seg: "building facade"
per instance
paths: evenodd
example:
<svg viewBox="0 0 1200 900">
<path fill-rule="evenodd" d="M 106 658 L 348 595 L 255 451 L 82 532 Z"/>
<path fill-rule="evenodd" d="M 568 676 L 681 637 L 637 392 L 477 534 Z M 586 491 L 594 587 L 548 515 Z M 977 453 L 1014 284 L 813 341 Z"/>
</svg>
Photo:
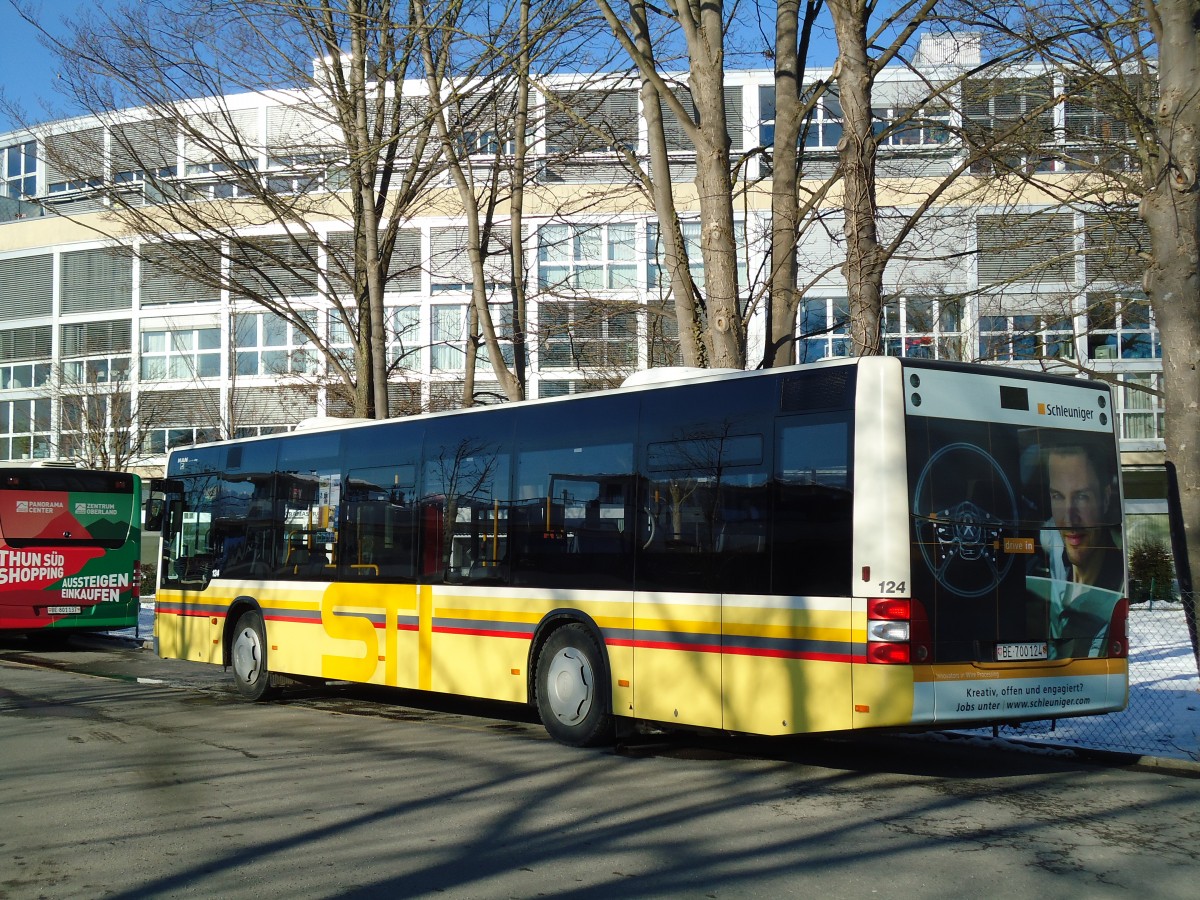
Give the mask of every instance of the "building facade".
<svg viewBox="0 0 1200 900">
<path fill-rule="evenodd" d="M 163 183 L 185 187 L 193 204 L 236 202 L 240 189 L 215 155 L 138 110 L 122 118 L 62 122 L 0 136 L 0 460 L 88 457 L 99 441 L 132 446 L 131 464 L 152 472 L 170 448 L 219 438 L 285 431 L 307 417 L 348 413 L 346 394 L 311 335 L 349 359 L 353 336 L 332 300 L 334 256 L 350 239 L 345 217 L 314 207 L 307 217 L 313 245 L 296 266 L 268 261 L 257 273 L 295 314 L 289 320 L 236 292 L 166 265 L 158 236 L 121 233 L 110 225 L 113 184 L 137 205 L 161 203 Z M 1067 100 L 1029 115 L 1063 151 L 1005 158 L 973 154 L 972 127 L 996 128 L 1055 93 L 1057 74 L 1020 73 L 1002 83 L 957 82 L 952 101 L 927 101 L 929 75 L 950 78 L 931 46 L 928 72 L 886 71 L 874 91 L 880 146 L 879 201 L 884 239 L 938 194 L 890 259 L 882 339 L 887 354 L 1000 364 L 1115 379 L 1128 510 L 1148 533 L 1163 534 L 1161 352 L 1154 320 L 1140 288 L 1140 227 L 1132 213 L 1123 227 L 1088 205 L 1028 185 L 998 190 L 1005 172 L 1039 172 L 1044 182 L 1079 177 L 1081 149 L 1068 136 L 1089 133 L 1120 144 L 1122 124 L 1086 102 Z M 578 77 L 561 82 L 582 116 L 566 118 L 542 101 L 532 142 L 535 193 L 521 234 L 529 286 L 527 395 L 552 396 L 610 386 L 635 370 L 676 362 L 676 329 L 666 291 L 657 220 L 647 197 L 633 186 L 628 159 L 648 160 L 646 128 L 634 83 L 581 83 Z M 402 224 L 385 297 L 391 407 L 397 413 L 459 406 L 472 332 L 469 312 L 472 280 L 464 225 L 448 174 L 433 181 L 427 201 Z M 725 103 L 737 176 L 737 251 L 751 365 L 762 359 L 775 93 L 771 71 L 729 73 Z M 313 178 L 294 141 L 321 131 L 303 92 L 271 92 L 206 100 L 234 130 L 250 172 L 280 194 L 336 194 L 345 187 L 332 177 Z M 849 353 L 841 213 L 834 196 L 815 204 L 800 247 L 798 353 L 801 362 Z M 814 196 L 835 171 L 843 125 L 836 95 L 817 102 L 806 123 L 802 190 Z M 703 284 L 694 153 L 669 114 L 665 126 L 692 276 Z M 507 256 L 499 252 L 484 261 L 503 347 L 512 362 Z M 483 162 L 506 147 L 503 134 L 464 128 L 461 139 Z M 480 354 L 474 401 L 499 402 L 504 396 Z M 296 245 L 264 226 L 250 226 L 285 257 Z M 239 265 L 229 246 L 212 246 L 213 266 Z M 63 164 L 73 155 L 90 159 L 86 170 Z M 157 161 L 151 178 L 146 147 Z"/>
</svg>

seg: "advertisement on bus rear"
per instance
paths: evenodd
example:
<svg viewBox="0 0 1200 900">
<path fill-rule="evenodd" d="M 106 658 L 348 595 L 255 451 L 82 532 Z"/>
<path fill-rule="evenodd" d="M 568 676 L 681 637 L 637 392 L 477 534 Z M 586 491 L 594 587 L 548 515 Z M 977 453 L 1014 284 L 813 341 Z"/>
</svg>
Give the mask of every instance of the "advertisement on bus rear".
<svg viewBox="0 0 1200 900">
<path fill-rule="evenodd" d="M 932 633 L 934 662 L 1014 662 L 1107 657 L 1110 623 L 1125 593 L 1125 562 L 1117 456 L 1109 394 L 1093 385 L 1021 381 L 958 372 L 917 370 L 918 388 L 908 396 L 909 468 L 914 549 L 914 594 L 925 605 Z"/>
<path fill-rule="evenodd" d="M 131 600 L 134 589 L 134 547 L 128 544 L 135 513 L 135 495 L 9 490 L 0 492 L 0 628 L 33 628 L 51 625 L 58 617 L 79 615 L 98 605 Z"/>
</svg>

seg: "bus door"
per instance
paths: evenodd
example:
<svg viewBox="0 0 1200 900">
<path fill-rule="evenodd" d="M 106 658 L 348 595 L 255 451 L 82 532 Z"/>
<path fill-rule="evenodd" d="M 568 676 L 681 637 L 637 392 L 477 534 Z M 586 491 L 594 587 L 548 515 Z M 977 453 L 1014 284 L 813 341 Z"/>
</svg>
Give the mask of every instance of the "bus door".
<svg viewBox="0 0 1200 900">
<path fill-rule="evenodd" d="M 767 734 L 840 729 L 849 724 L 851 635 L 850 564 L 852 533 L 852 493 L 850 489 L 850 411 L 779 416 L 775 422 L 772 458 L 740 475 L 730 470 L 737 481 L 726 485 L 726 501 L 721 512 L 721 561 L 724 573 L 724 681 L 726 700 L 725 728 Z M 761 543 L 753 527 L 760 521 L 771 523 Z"/>
<path fill-rule="evenodd" d="M 638 507 L 640 529 L 635 598 L 635 715 L 639 718 L 712 728 L 727 728 L 731 706 L 730 675 L 737 684 L 744 677 L 739 665 L 725 654 L 732 635 L 725 629 L 731 603 L 739 608 L 734 620 L 741 619 L 744 601 L 768 585 L 770 418 L 773 390 L 769 379 L 694 383 L 645 395 L 641 417 L 642 457 Z"/>
</svg>

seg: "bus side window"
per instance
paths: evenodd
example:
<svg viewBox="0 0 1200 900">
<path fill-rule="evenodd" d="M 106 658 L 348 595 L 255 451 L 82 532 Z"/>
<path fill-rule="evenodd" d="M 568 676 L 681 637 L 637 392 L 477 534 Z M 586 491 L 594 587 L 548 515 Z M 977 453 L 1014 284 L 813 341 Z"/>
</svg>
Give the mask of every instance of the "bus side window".
<svg viewBox="0 0 1200 900">
<path fill-rule="evenodd" d="M 513 583 L 529 587 L 576 586 L 595 589 L 627 590 L 632 587 L 636 523 L 633 468 L 637 397 L 597 396 L 572 405 L 521 408 L 516 428 L 521 440 L 515 464 L 515 495 L 509 522 Z"/>
<path fill-rule="evenodd" d="M 318 432 L 294 437 L 280 444 L 275 515 L 276 553 L 275 576 L 284 578 L 321 581 L 334 580 L 337 570 L 337 528 L 342 489 L 340 447 L 341 437 L 337 432 Z"/>
<path fill-rule="evenodd" d="M 505 583 L 509 579 L 508 532 L 511 501 L 510 448 L 513 416 L 505 411 L 430 422 L 424 444 L 422 480 L 422 574 L 433 581 L 442 580 L 453 583 Z"/>
<path fill-rule="evenodd" d="M 345 491 L 343 520 L 340 524 L 342 577 L 352 580 L 390 580 L 411 581 L 415 575 L 415 507 L 413 500 L 416 467 L 410 463 L 349 470 Z"/>
<path fill-rule="evenodd" d="M 750 593 L 766 592 L 769 584 L 766 575 L 769 544 L 766 443 L 761 433 L 733 433 L 734 424 L 724 424 L 704 433 L 701 426 L 690 427 L 685 438 L 650 443 L 647 448 L 644 511 L 646 531 L 642 543 L 643 570 L 650 584 L 680 583 L 690 590 Z"/>
<path fill-rule="evenodd" d="M 775 528 L 772 591 L 779 594 L 841 596 L 850 594 L 853 527 L 850 461 L 850 411 L 789 417 L 778 419 L 775 476 Z"/>
</svg>

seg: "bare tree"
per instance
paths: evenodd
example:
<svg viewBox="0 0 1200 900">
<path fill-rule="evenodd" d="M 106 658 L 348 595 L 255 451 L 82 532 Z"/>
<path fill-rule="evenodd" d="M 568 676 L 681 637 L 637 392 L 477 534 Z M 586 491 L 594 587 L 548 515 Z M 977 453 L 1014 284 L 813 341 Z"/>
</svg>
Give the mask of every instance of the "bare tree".
<svg viewBox="0 0 1200 900">
<path fill-rule="evenodd" d="M 146 458 L 145 440 L 155 425 L 154 416 L 136 411 L 129 370 L 69 363 L 59 368 L 56 394 L 58 399 L 60 424 L 60 440 L 57 452 L 59 458 L 77 461 L 89 467 L 113 471 L 122 471 Z"/>
<path fill-rule="evenodd" d="M 1200 387 L 1195 368 L 1200 354 L 1200 93 L 1200 4 L 1195 0 L 1145 0 L 1144 8 L 1159 51 L 1159 99 L 1152 118 L 1157 151 L 1147 161 L 1148 188 L 1139 209 L 1150 233 L 1151 254 L 1144 285 L 1156 314 L 1163 342 L 1167 458 L 1174 464 L 1178 476 L 1189 573 L 1200 572 L 1200 448 L 1195 437 L 1200 433 Z M 1191 618 L 1194 650 L 1200 661 L 1200 646 L 1195 642 L 1197 608 L 1194 594 Z"/>
<path fill-rule="evenodd" d="M 647 4 L 635 3 L 632 26 L 625 24 L 606 0 L 596 2 L 622 48 L 634 62 L 642 79 L 645 106 L 652 108 L 660 103 L 669 109 L 696 150 L 696 184 L 700 213 L 701 251 L 704 262 L 704 295 L 701 303 L 698 295 L 695 312 L 688 308 L 688 286 L 677 262 L 683 258 L 676 234 L 668 235 L 666 243 L 681 334 L 686 342 L 688 323 L 699 321 L 708 364 L 719 367 L 744 368 L 746 361 L 746 324 L 739 301 L 733 198 L 734 192 L 725 101 L 725 34 L 728 23 L 723 3 L 692 0 L 668 0 L 669 14 L 663 17 L 684 41 L 689 61 L 688 93 L 694 113 L 687 108 L 676 89 L 667 81 L 653 52 Z M 676 216 L 660 190 L 653 193 L 663 233 L 675 228 Z M 666 163 L 665 140 L 660 128 L 650 128 L 651 158 Z M 656 182 L 670 183 L 667 165 L 653 173 Z M 700 350 L 684 343 L 684 357 L 688 360 Z"/>
<path fill-rule="evenodd" d="M 108 11 L 97 8 L 71 23 L 67 39 L 47 38 L 61 59 L 64 85 L 76 104 L 92 112 L 92 124 L 42 128 L 49 169 L 78 204 L 55 203 L 56 212 L 106 210 L 112 236 L 156 236 L 161 247 L 154 264 L 258 304 L 298 326 L 325 355 L 328 371 L 353 394 L 355 414 L 387 416 L 383 295 L 391 277 L 401 223 L 441 171 L 426 106 L 402 90 L 414 61 L 411 29 L 388 0 L 213 4 L 182 0 L 168 4 L 136 4 Z M 321 325 L 302 313 L 318 295 L 330 298 L 337 319 L 354 337 L 356 352 L 351 358 L 328 352 Z M 283 84 L 297 89 L 274 96 L 263 135 L 255 108 L 239 92 Z M 321 219 L 345 222 L 345 240 L 317 230 Z M 36 22 L 32 6 L 24 14 Z"/>
<path fill-rule="evenodd" d="M 595 27 L 579 14 L 584 0 L 517 0 L 511 5 L 499 5 L 484 22 L 458 2 L 431 4 L 418 0 L 412 8 L 435 133 L 466 224 L 462 230 L 469 269 L 471 296 L 464 405 L 472 405 L 476 346 L 483 347 L 504 397 L 518 401 L 526 396 L 526 352 L 527 309 L 530 298 L 523 236 L 527 195 L 536 192 L 536 172 L 528 163 L 540 119 L 530 109 L 534 67 L 551 70 L 564 62 Z M 492 301 L 499 280 L 509 283 L 509 302 L 502 323 L 497 323 Z M 512 363 L 507 360 L 503 337 L 511 339 Z M 554 203 L 544 192 L 537 192 L 538 201 Z"/>
<path fill-rule="evenodd" d="M 1044 65 L 1056 82 L 1065 111 L 1062 133 L 1053 150 L 1076 178 L 1055 180 L 1031 171 L 1022 176 L 1090 217 L 1085 241 L 1096 259 L 1136 255 L 1144 274 L 1142 285 L 1157 324 L 1162 345 L 1166 458 L 1177 474 L 1187 548 L 1187 568 L 1196 573 L 1200 558 L 1200 452 L 1194 439 L 1200 424 L 1200 386 L 1194 373 L 1200 339 L 1200 93 L 1200 7 L 1195 0 L 1077 0 L 1032 4 L 1020 1 L 1002 4 L 961 3 L 946 11 L 970 27 L 986 28 L 993 43 Z M 1137 309 L 1136 295 L 1116 307 L 1103 295 L 1088 317 L 1102 327 L 1124 308 Z M 1145 231 L 1133 220 L 1135 210 Z"/>
<path fill-rule="evenodd" d="M 805 82 L 806 60 L 817 19 L 825 0 L 806 0 L 802 15 L 800 0 L 782 0 L 777 5 L 774 54 L 775 88 L 775 107 L 771 165 L 772 177 L 770 259 L 764 364 L 769 367 L 796 363 L 795 342 L 797 315 L 802 295 L 798 284 L 797 248 L 804 225 L 805 211 L 801 203 L 798 183 L 802 169 L 803 125 L 822 92 L 808 90 Z"/>
</svg>

